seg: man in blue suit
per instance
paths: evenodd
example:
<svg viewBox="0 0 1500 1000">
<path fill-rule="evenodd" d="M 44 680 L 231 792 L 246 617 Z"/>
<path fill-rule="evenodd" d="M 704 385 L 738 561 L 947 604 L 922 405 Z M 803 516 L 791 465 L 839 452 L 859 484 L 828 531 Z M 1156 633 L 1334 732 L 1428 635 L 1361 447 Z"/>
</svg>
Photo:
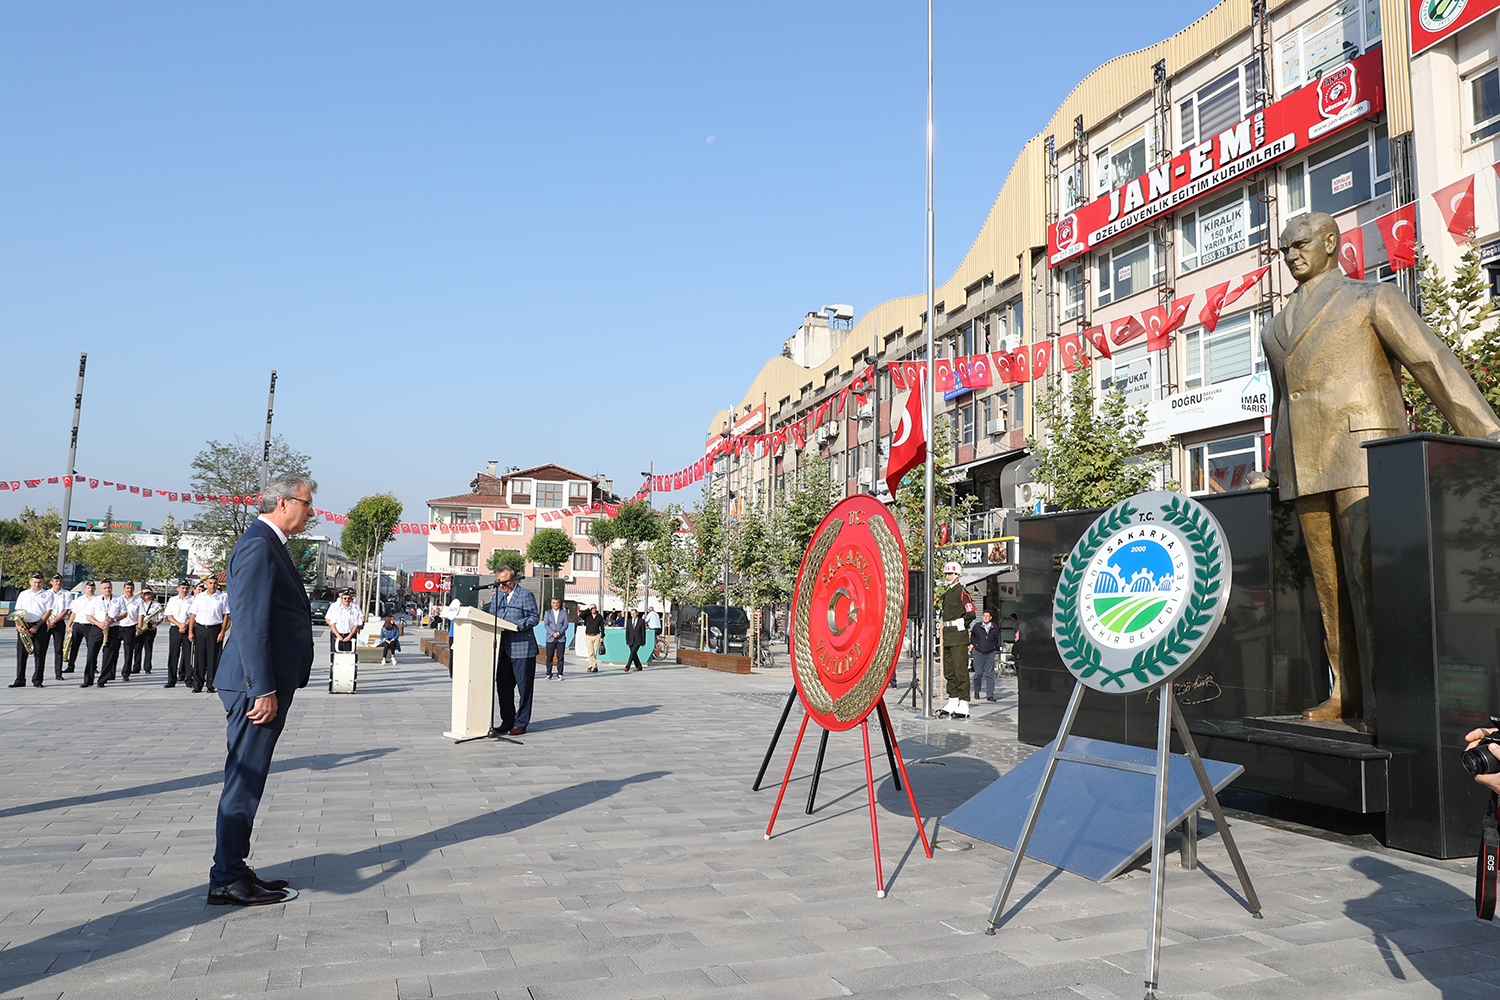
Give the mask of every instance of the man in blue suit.
<svg viewBox="0 0 1500 1000">
<path fill-rule="evenodd" d="M 502 567 L 497 574 L 497 588 L 489 609 L 490 613 L 515 625 L 517 632 L 501 631 L 498 643 L 498 662 L 496 666 L 496 684 L 502 718 L 497 731 L 511 735 L 524 735 L 530 720 L 535 676 L 535 662 L 538 652 L 534 629 L 541 619 L 535 598 L 528 590 L 519 587 L 515 572 L 509 567 Z"/>
<path fill-rule="evenodd" d="M 234 625 L 222 651 L 215 684 L 226 709 L 228 750 L 216 828 L 217 841 L 207 902 L 217 905 L 267 905 L 297 898 L 286 880 L 261 880 L 247 864 L 252 826 L 265 786 L 271 759 L 296 689 L 308 684 L 313 654 L 309 600 L 286 545 L 288 538 L 303 531 L 310 517 L 316 482 L 305 476 L 283 475 L 270 480 L 261 498 L 261 513 L 239 539 L 228 561 L 227 584 Z"/>
</svg>

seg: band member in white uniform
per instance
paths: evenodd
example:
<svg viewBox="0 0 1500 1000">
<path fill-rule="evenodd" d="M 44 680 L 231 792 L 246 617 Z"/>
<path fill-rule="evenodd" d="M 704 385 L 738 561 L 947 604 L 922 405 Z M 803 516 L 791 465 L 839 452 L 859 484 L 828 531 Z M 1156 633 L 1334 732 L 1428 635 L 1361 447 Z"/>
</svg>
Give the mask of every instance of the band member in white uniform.
<svg viewBox="0 0 1500 1000">
<path fill-rule="evenodd" d="M 157 624 L 149 622 L 149 618 L 162 610 L 162 605 L 156 601 L 154 592 L 149 586 L 142 590 L 140 613 L 140 619 L 148 622 L 147 626 L 136 636 L 131 667 L 133 673 L 152 673 L 152 660 L 157 631 Z"/>
<path fill-rule="evenodd" d="M 120 637 L 120 678 L 128 681 L 134 669 L 135 649 L 137 644 L 136 627 L 140 619 L 143 600 L 134 593 L 134 584 L 126 581 L 123 585 L 123 597 L 126 613 L 119 623 Z"/>
<path fill-rule="evenodd" d="M 209 692 L 215 692 L 214 681 L 225 631 L 230 617 L 225 595 L 217 591 L 217 577 L 210 576 L 204 580 L 205 592 L 195 596 L 190 607 L 190 621 L 194 650 L 194 692 L 201 692 L 206 684 Z"/>
<path fill-rule="evenodd" d="M 87 581 L 84 585 L 82 594 L 71 602 L 68 614 L 69 624 L 73 630 L 73 640 L 69 649 L 68 662 L 65 672 L 74 672 L 76 664 L 76 660 L 81 650 L 93 650 L 92 639 L 96 631 L 95 626 L 90 623 L 89 614 L 96 596 L 96 584 L 92 581 Z M 86 655 L 86 674 L 88 659 Z"/>
<path fill-rule="evenodd" d="M 123 597 L 114 597 L 112 581 L 106 580 L 100 583 L 100 594 L 94 601 L 95 612 L 89 618 L 101 631 L 103 647 L 102 661 L 99 665 L 97 686 L 101 688 L 116 677 L 121 640 L 119 623 L 127 616 L 126 602 Z M 86 674 L 86 681 L 92 681 L 98 650 L 97 646 L 91 653 L 89 664 Z"/>
<path fill-rule="evenodd" d="M 46 628 L 48 635 L 48 644 L 53 651 L 55 680 L 63 680 L 63 647 L 66 635 L 67 621 L 74 595 L 71 591 L 63 589 L 61 575 L 54 574 L 51 579 L 51 588 L 47 593 L 49 612 Z"/>
<path fill-rule="evenodd" d="M 354 590 L 347 588 L 340 593 L 339 601 L 330 607 L 324 619 L 330 629 L 330 651 L 337 651 L 340 643 L 349 643 L 349 649 L 353 648 L 352 644 L 364 620 L 363 610 L 353 604 Z"/>
<path fill-rule="evenodd" d="M 190 614 L 191 599 L 189 595 L 189 584 L 181 580 L 177 586 L 177 595 L 168 599 L 166 607 L 166 619 L 170 623 L 169 640 L 168 678 L 165 688 L 175 687 L 179 680 L 186 686 L 190 686 L 191 655 L 192 645 L 187 625 Z"/>
<path fill-rule="evenodd" d="M 20 593 L 15 601 L 15 611 L 22 613 L 24 620 L 15 622 L 17 673 L 12 688 L 24 688 L 26 684 L 26 669 L 29 657 L 34 663 L 32 683 L 36 687 L 42 687 L 42 680 L 47 637 L 45 621 L 50 611 L 50 602 L 43 587 L 43 576 L 39 571 L 30 574 L 29 589 Z M 32 642 L 34 652 L 29 654 L 21 633 L 26 634 Z"/>
</svg>

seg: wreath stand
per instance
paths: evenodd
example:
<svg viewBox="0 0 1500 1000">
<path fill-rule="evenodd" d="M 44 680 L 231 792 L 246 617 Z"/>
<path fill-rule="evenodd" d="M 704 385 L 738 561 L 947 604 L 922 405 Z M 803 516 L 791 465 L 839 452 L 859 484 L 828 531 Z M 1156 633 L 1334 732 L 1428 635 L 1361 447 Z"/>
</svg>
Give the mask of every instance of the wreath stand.
<svg viewBox="0 0 1500 1000">
<path fill-rule="evenodd" d="M 933 855 L 906 773 L 904 762 L 894 738 L 887 709 L 882 696 L 859 721 L 862 733 L 865 769 L 872 836 L 877 898 L 886 896 L 880 852 L 868 719 L 871 712 L 878 712 L 878 720 L 893 767 L 893 779 L 899 768 L 901 778 L 896 779 L 897 789 L 905 788 L 926 856 L 931 859 Z M 769 841 L 803 739 L 811 718 L 811 714 L 804 714 L 783 781 L 764 836 Z M 820 726 L 823 730 L 806 811 L 809 815 L 813 810 L 813 800 L 816 792 L 818 775 L 830 731 Z M 761 769 L 762 776 L 791 709 L 790 697 Z M 759 776 L 755 788 L 759 787 Z"/>
<path fill-rule="evenodd" d="M 1175 728 L 1193 768 L 1206 803 L 1223 840 L 1253 917 L 1261 920 L 1261 907 L 1213 788 L 1168 680 L 1154 686 L 1160 701 L 1155 765 L 1066 752 L 1066 746 L 1086 685 L 1077 681 L 1047 759 L 984 933 L 994 936 L 1059 760 L 1154 775 L 1151 893 L 1147 950 L 1146 1000 L 1153 1000 L 1157 995 L 1162 924 L 1164 913 L 1165 844 L 1171 731 Z"/>
<path fill-rule="evenodd" d="M 780 718 L 774 731 L 756 778 L 752 786 L 752 791 L 759 791 L 768 767 L 797 697 L 795 685 L 787 698 Z M 884 743 L 891 775 L 897 791 L 903 790 L 902 777 L 896 759 L 894 730 L 882 700 L 878 705 L 880 712 L 880 730 Z M 808 815 L 813 814 L 816 795 L 830 731 L 824 728 L 821 736 L 805 810 Z"/>
</svg>

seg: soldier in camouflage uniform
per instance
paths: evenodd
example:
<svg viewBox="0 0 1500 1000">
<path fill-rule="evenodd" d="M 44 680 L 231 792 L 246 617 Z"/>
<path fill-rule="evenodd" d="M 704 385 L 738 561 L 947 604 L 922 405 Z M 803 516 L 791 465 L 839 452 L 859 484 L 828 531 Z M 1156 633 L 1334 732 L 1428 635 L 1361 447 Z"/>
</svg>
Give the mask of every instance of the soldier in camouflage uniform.
<svg viewBox="0 0 1500 1000">
<path fill-rule="evenodd" d="M 968 719 L 970 714 L 970 682 L 968 670 L 968 631 L 976 616 L 974 602 L 959 584 L 960 566 L 955 562 L 947 562 L 942 569 L 947 586 L 940 603 L 943 672 L 948 698 L 946 705 L 935 714 L 940 718 Z"/>
</svg>

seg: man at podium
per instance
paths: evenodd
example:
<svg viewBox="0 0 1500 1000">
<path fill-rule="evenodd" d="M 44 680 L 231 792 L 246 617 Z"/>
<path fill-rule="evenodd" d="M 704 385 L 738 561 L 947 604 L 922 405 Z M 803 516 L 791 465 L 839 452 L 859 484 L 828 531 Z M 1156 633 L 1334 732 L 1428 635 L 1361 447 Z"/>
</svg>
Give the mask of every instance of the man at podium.
<svg viewBox="0 0 1500 1000">
<path fill-rule="evenodd" d="M 536 660 L 538 649 L 533 630 L 541 619 L 534 595 L 519 586 L 514 570 L 509 567 L 501 567 L 496 576 L 497 589 L 488 609 L 495 617 L 512 623 L 517 631 L 506 631 L 498 637 L 498 660 L 495 679 L 501 714 L 498 730 L 509 735 L 524 735 L 531 716 Z"/>
</svg>

